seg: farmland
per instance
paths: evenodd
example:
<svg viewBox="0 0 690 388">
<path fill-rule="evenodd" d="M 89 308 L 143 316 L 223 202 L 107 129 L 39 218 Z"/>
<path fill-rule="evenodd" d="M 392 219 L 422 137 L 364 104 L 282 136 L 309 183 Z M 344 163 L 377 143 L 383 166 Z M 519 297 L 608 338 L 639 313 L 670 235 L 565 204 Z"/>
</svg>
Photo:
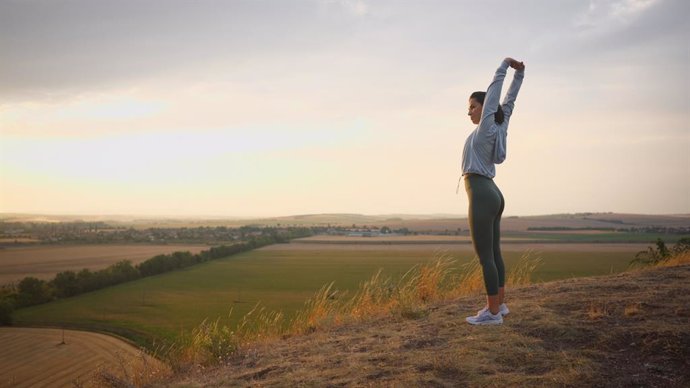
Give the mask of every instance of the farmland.
<svg viewBox="0 0 690 388">
<path fill-rule="evenodd" d="M 107 335 L 80 331 L 65 330 L 63 344 L 63 331 L 58 329 L 12 328 L 0 328 L 0 342 L 3 350 L 0 354 L 0 387 L 33 387 L 37 386 L 68 387 L 76 386 L 72 382 L 78 382 L 82 386 L 94 386 L 94 375 L 100 372 L 119 373 L 125 368 L 128 374 L 146 372 L 150 373 L 162 366 L 152 357 L 146 357 L 145 363 L 139 350 L 123 341 Z"/>
<path fill-rule="evenodd" d="M 32 276 L 41 279 L 49 279 L 59 272 L 69 270 L 77 271 L 86 268 L 92 270 L 101 269 L 122 260 L 129 260 L 134 264 L 141 262 L 159 254 L 166 254 L 178 251 L 189 251 L 194 254 L 209 247 L 201 244 L 187 244 L 183 245 L 169 244 L 162 245 L 140 244 L 112 244 L 88 245 L 80 244 L 78 245 L 44 245 L 20 247 L 11 247 L 0 249 L 0 285 L 18 281 L 27 276 Z"/>
<path fill-rule="evenodd" d="M 184 331 L 188 331 L 206 318 L 233 323 L 260 302 L 269 309 L 281 310 L 289 314 L 297 309 L 323 285 L 335 280 L 335 288 L 350 291 L 381 268 L 384 275 L 395 277 L 400 276 L 415 264 L 426 262 L 443 253 L 453 256 L 459 264 L 467 262 L 474 257 L 470 243 L 460 244 L 411 244 L 379 245 L 343 244 L 279 244 L 206 263 L 175 272 L 143 279 L 75 297 L 19 310 L 14 315 L 16 325 L 26 326 L 57 325 L 114 332 L 143 344 L 149 344 L 152 339 L 176 339 Z M 625 270 L 636 252 L 645 248 L 645 244 L 505 244 L 503 249 L 508 269 L 528 250 L 535 250 L 534 254 L 543 258 L 543 264 L 533 275 L 533 281 L 542 281 L 592 275 L 601 275 Z"/>
<path fill-rule="evenodd" d="M 403 228 L 422 233 L 452 232 L 458 229 L 467 229 L 467 217 L 462 215 L 394 215 L 330 214 L 313 214 L 251 219 L 223 218 L 160 218 L 160 219 L 118 216 L 72 216 L 5 214 L 0 213 L 0 221 L 9 222 L 23 222 L 66 223 L 78 221 L 87 222 L 104 222 L 113 227 L 123 227 L 141 229 L 153 228 L 212 227 L 240 227 L 245 225 L 268 226 L 361 226 L 380 227 L 387 226 L 393 229 Z M 504 215 L 501 226 L 504 232 L 524 232 L 536 227 L 595 228 L 611 228 L 622 229 L 655 227 L 660 228 L 690 228 L 690 214 L 666 215 L 634 214 L 605 212 L 607 213 L 574 213 L 524 216 Z"/>
<path fill-rule="evenodd" d="M 456 266 L 473 261 L 474 255 L 466 219 L 401 219 L 351 216 L 340 219 L 352 223 L 339 230 L 322 224 L 337 220 L 337 216 L 323 215 L 273 219 L 264 223 L 311 225 L 319 224 L 325 233 L 293 240 L 288 244 L 276 244 L 167 273 L 149 277 L 88 293 L 13 311 L 14 326 L 37 327 L 61 327 L 111 333 L 124 337 L 137 344 L 153 349 L 163 343 L 177 342 L 206 319 L 233 325 L 258 304 L 269 310 L 282 310 L 288 317 L 297 310 L 324 285 L 332 282 L 338 291 L 354 290 L 381 268 L 383 276 L 398 278 L 415 265 L 430 261 L 441 255 L 453 257 Z M 685 236 L 677 231 L 690 225 L 689 217 L 664 216 L 605 215 L 568 217 L 560 216 L 505 218 L 502 248 L 508 271 L 526 253 L 543 259 L 542 265 L 531 275 L 534 282 L 613 273 L 624 271 L 637 252 L 643 250 L 659 236 L 670 244 Z M 167 245 L 130 244 L 14 247 L 0 250 L 0 274 L 18 279 L 29 275 L 47 278 L 59 271 L 85 268 L 98 269 L 124 259 L 139 262 L 158 254 L 189 250 L 193 253 L 209 248 L 205 244 Z M 67 349 L 55 346 L 53 332 L 47 341 L 41 334 L 2 336 L 2 348 L 13 344 L 6 359 L 0 359 L 0 370 L 14 370 L 11 383 L 32 382 L 41 383 L 42 370 L 34 364 L 33 373 L 17 367 L 14 360 L 41 360 L 41 353 L 16 357 L 23 348 L 47 342 L 57 350 Z M 373 233 L 368 237 L 355 235 L 361 230 L 378 231 L 384 227 L 410 229 L 404 234 Z M 83 363 L 87 368 L 66 367 L 65 373 L 73 379 L 93 369 L 94 365 Z M 95 346 L 101 350 L 126 345 L 115 339 L 119 345 Z M 109 355 L 102 354 L 90 358 L 103 361 Z M 90 339 L 82 341 L 84 346 L 101 340 Z M 627 230 L 610 228 L 621 223 Z M 71 340 L 72 347 L 76 348 L 80 341 Z M 21 377 L 18 373 L 29 373 L 30 377 Z M 46 362 L 46 369 L 55 368 Z M 369 224 L 356 226 L 355 222 Z"/>
<path fill-rule="evenodd" d="M 415 265 L 430 261 L 442 255 L 453 257 L 456 267 L 474 260 L 474 254 L 465 218 L 424 218 L 410 219 L 360 216 L 340 217 L 340 229 L 329 226 L 339 216 L 319 215 L 264 220 L 262 225 L 320 225 L 317 235 L 292 240 L 290 244 L 276 244 L 163 274 L 140 279 L 80 295 L 17 310 L 13 312 L 14 325 L 28 327 L 60 327 L 115 334 L 153 350 L 163 343 L 178 342 L 206 319 L 233 325 L 258 304 L 269 310 L 281 310 L 289 317 L 323 286 L 332 282 L 339 292 L 355 289 L 380 269 L 384 277 L 398 278 Z M 670 244 L 686 235 L 680 232 L 690 224 L 688 216 L 645 216 L 597 214 L 576 216 L 511 217 L 505 218 L 502 248 L 508 271 L 526 253 L 544 260 L 532 275 L 533 282 L 615 273 L 626 270 L 635 253 L 645 249 L 659 236 Z M 38 245 L 0 249 L 0 282 L 14 281 L 26 276 L 48 278 L 61 270 L 98 269 L 124 259 L 137 263 L 158 254 L 180 251 L 198 252 L 209 247 L 205 244 L 181 244 L 151 245 L 129 243 L 90 245 Z M 29 366 L 17 367 L 15 360 L 42 360 L 43 354 L 69 349 L 54 344 L 54 331 L 47 340 L 41 331 L 26 331 L 33 334 L 3 336 L 1 346 L 10 350 L 6 359 L 0 359 L 0 369 L 13 371 L 11 383 L 45 382 L 41 364 L 33 363 L 33 372 L 27 372 Z M 81 345 L 102 350 L 127 345 L 113 338 L 118 345 L 87 345 L 99 343 L 97 339 L 79 340 L 68 341 L 74 349 Z M 75 355 L 74 359 L 87 367 L 66 366 L 64 372 L 73 379 L 95 368 Z M 36 354 L 16 356 L 22 351 L 48 342 L 52 348 Z M 379 233 L 385 227 L 409 231 L 405 233 Z M 103 354 L 89 358 L 103 361 L 111 356 Z M 46 361 L 44 369 L 55 371 L 54 367 Z M 54 354 L 53 360 L 61 360 L 60 354 Z M 79 352 L 89 354 L 88 348 Z"/>
</svg>

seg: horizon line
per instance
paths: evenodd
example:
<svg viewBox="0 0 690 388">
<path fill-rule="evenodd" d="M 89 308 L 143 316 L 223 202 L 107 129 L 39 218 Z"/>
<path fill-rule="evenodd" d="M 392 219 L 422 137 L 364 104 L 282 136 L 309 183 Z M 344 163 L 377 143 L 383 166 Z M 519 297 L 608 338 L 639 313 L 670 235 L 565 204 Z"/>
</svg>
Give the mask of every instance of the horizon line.
<svg viewBox="0 0 690 388">
<path fill-rule="evenodd" d="M 374 214 L 346 212 L 302 213 L 285 215 L 257 216 L 220 215 L 198 214 L 165 214 L 121 213 L 66 213 L 44 212 L 24 212 L 9 211 L 5 212 L 0 212 L 0 218 L 10 217 L 25 216 L 82 217 L 91 217 L 136 218 L 159 219 L 202 219 L 225 220 L 261 220 L 300 217 L 329 216 L 348 216 L 371 217 L 403 217 L 412 218 L 416 217 L 431 218 L 467 218 L 467 214 L 443 213 L 382 213 Z M 515 217 L 532 217 L 562 215 L 605 214 L 661 216 L 690 217 L 690 213 L 637 213 L 606 211 L 582 211 L 578 212 L 563 212 L 532 214 L 504 214 L 502 218 Z"/>
</svg>

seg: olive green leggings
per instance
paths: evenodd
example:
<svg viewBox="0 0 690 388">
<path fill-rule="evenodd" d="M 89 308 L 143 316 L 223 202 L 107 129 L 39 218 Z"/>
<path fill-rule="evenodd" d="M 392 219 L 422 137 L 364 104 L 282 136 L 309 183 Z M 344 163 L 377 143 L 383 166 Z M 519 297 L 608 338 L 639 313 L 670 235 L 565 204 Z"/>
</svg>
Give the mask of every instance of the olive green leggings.
<svg viewBox="0 0 690 388">
<path fill-rule="evenodd" d="M 492 179 L 479 175 L 465 175 L 465 187 L 469 201 L 469 207 L 468 218 L 473 245 L 475 252 L 479 258 L 483 270 L 483 274 L 487 295 L 493 296 L 498 294 L 498 288 L 505 286 L 505 269 L 500 247 L 500 221 L 505 205 L 503 195 Z"/>
</svg>

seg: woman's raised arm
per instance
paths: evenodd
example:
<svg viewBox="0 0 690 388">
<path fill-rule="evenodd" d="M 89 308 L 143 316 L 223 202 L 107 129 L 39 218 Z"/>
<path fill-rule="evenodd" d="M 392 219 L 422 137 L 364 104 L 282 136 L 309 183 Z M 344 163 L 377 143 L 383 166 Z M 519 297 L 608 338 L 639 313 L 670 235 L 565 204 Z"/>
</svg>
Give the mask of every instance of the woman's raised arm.
<svg viewBox="0 0 690 388">
<path fill-rule="evenodd" d="M 524 75 L 524 71 L 525 67 L 524 63 L 515 61 L 510 65 L 516 70 L 515 72 L 511 84 L 503 101 L 502 108 L 504 114 L 505 120 L 508 120 L 512 113 L 514 106 L 515 101 L 521 86 Z"/>
<path fill-rule="evenodd" d="M 499 104 L 502 86 L 507 70 L 511 63 L 511 58 L 505 58 L 496 71 L 492 82 L 489 86 L 487 90 L 482 109 L 482 113 L 479 125 L 479 131 L 488 130 L 494 122 L 494 115 L 496 112 Z"/>
</svg>

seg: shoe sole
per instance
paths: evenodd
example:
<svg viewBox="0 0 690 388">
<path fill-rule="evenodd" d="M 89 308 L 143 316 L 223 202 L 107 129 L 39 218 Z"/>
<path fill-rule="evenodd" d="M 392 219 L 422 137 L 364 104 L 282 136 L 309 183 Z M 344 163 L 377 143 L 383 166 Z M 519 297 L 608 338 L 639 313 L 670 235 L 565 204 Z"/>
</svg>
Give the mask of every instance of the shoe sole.
<svg viewBox="0 0 690 388">
<path fill-rule="evenodd" d="M 491 321 L 477 322 L 473 322 L 467 321 L 470 325 L 479 326 L 491 326 L 502 325 L 503 323 L 503 321 Z"/>
<path fill-rule="evenodd" d="M 504 317 L 510 314 L 510 309 L 508 312 L 504 313 L 502 312 L 504 311 L 499 311 L 499 312 L 502 316 L 503 317 Z M 477 312 L 477 314 L 481 313 L 481 310 Z"/>
<path fill-rule="evenodd" d="M 503 323 L 503 320 L 499 321 L 494 320 L 490 321 L 476 322 L 474 322 L 466 318 L 466 322 L 472 325 L 499 325 Z"/>
</svg>

